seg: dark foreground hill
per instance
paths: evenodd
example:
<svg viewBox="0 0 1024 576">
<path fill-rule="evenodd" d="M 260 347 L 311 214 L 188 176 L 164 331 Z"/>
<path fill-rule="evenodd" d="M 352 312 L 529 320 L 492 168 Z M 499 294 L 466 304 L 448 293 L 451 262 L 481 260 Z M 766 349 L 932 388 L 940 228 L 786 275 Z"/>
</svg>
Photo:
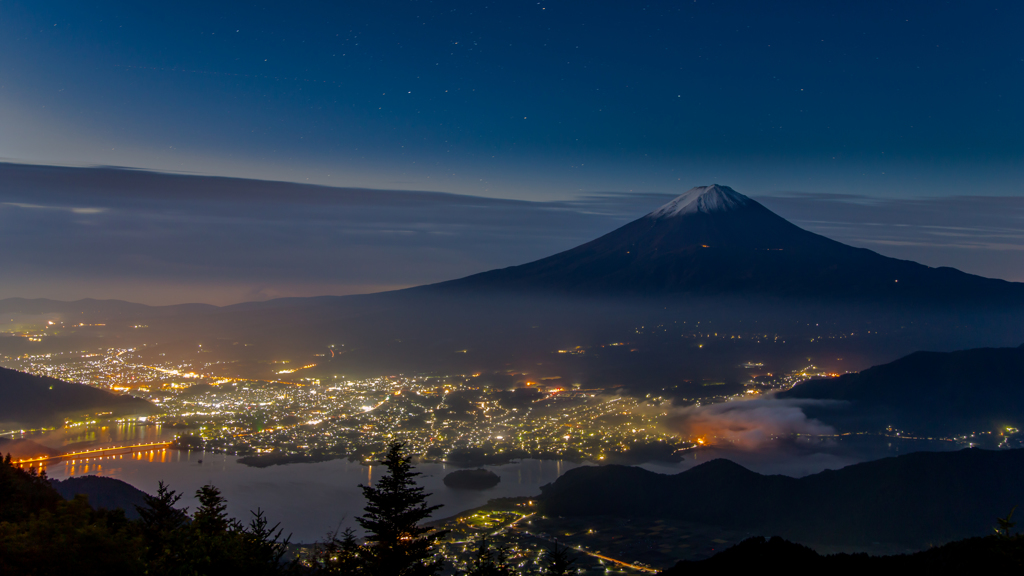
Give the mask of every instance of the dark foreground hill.
<svg viewBox="0 0 1024 576">
<path fill-rule="evenodd" d="M 620 466 L 584 467 L 571 470 L 542 489 L 542 504 L 546 514 L 565 516 L 609 515 L 636 518 L 672 518 L 765 535 L 775 535 L 812 545 L 868 545 L 876 543 L 921 547 L 989 533 L 995 518 L 1005 516 L 1014 506 L 1024 503 L 1024 450 L 992 451 L 971 449 L 939 453 L 921 452 L 859 464 L 800 478 L 755 473 L 727 460 L 714 460 L 676 475 L 661 475 L 639 468 Z"/>
<path fill-rule="evenodd" d="M 806 407 L 805 412 L 842 430 L 873 431 L 889 426 L 919 434 L 948 435 L 1024 426 L 1024 345 L 1016 348 L 983 348 L 946 353 L 932 352 L 917 352 L 890 363 L 833 379 L 810 380 L 778 394 L 778 398 L 833 400 L 844 401 L 850 405 L 830 408 Z"/>
<path fill-rule="evenodd" d="M 862 574 L 869 570 L 880 570 L 884 573 L 925 574 L 1020 573 L 1024 568 L 1024 537 L 1018 536 L 1006 538 L 993 535 L 957 541 L 912 554 L 889 556 L 869 556 L 865 554 L 837 554 L 824 556 L 807 547 L 776 537 L 769 539 L 762 537 L 748 539 L 705 560 L 680 562 L 675 566 L 660 573 L 664 576 L 693 576 L 731 574 L 753 574 L 772 568 L 794 574 Z"/>
<path fill-rule="evenodd" d="M 64 480 L 50 480 L 53 487 L 65 500 L 72 500 L 79 494 L 86 495 L 91 506 L 109 510 L 120 509 L 124 511 L 127 518 L 132 519 L 140 518 L 135 506 L 144 507 L 146 493 L 123 481 L 112 478 L 88 475 L 68 478 Z"/>
<path fill-rule="evenodd" d="M 135 414 L 150 414 L 156 411 L 155 407 L 147 401 L 133 397 L 119 395 L 85 385 L 67 382 L 54 378 L 38 376 L 0 367 L 0 417 L 0 422 L 8 425 L 15 424 L 27 426 L 35 426 L 59 423 L 66 417 L 101 412 L 110 412 L 115 416 Z"/>
</svg>

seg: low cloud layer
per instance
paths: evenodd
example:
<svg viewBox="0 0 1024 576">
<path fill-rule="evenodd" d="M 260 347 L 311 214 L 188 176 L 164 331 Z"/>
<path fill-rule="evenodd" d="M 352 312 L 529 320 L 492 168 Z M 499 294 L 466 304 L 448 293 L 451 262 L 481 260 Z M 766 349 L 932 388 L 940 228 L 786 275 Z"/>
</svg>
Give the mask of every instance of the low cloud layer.
<svg viewBox="0 0 1024 576">
<path fill-rule="evenodd" d="M 685 437 L 698 437 L 704 439 L 705 444 L 724 444 L 741 449 L 756 449 L 778 438 L 799 434 L 831 434 L 835 430 L 821 422 L 807 417 L 801 408 L 810 405 L 821 405 L 823 401 L 807 400 L 780 400 L 769 397 L 741 400 L 703 406 L 678 408 L 668 418 L 666 424 L 671 430 Z"/>
</svg>

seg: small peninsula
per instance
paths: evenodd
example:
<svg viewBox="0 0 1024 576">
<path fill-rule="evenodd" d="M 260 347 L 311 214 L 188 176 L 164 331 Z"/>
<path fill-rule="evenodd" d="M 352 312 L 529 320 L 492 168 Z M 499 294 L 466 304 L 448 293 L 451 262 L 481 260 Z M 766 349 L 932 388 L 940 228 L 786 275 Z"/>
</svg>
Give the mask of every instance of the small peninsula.
<svg viewBox="0 0 1024 576">
<path fill-rule="evenodd" d="M 482 490 L 494 487 L 500 482 L 500 477 L 492 471 L 481 469 L 460 470 L 452 472 L 444 477 L 443 481 L 446 486 L 450 488 L 465 490 Z"/>
</svg>

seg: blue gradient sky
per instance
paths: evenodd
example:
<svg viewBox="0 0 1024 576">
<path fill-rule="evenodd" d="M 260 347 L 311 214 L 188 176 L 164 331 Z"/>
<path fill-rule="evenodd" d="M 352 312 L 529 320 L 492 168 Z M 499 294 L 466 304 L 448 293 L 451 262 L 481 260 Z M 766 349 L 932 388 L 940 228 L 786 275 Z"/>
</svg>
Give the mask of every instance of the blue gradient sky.
<svg viewBox="0 0 1024 576">
<path fill-rule="evenodd" d="M 0 296 L 113 297 L 151 303 L 198 301 L 226 303 L 277 296 L 354 293 L 433 282 L 548 255 L 600 235 L 695 185 L 728 184 L 806 228 L 886 254 L 1013 280 L 1024 277 L 1024 2 L 554 2 L 197 2 L 151 3 L 0 0 L 0 243 L 0 264 L 7 273 Z M 148 179 L 145 172 L 30 170 L 22 165 L 115 166 L 234 179 Z M 329 193 L 275 185 L 254 196 L 261 186 L 243 178 L 345 187 Z M 401 190 L 446 193 L 401 195 Z"/>
<path fill-rule="evenodd" d="M 375 188 L 429 190 L 523 199 L 566 199 L 582 192 L 637 190 L 668 193 L 715 181 L 754 193 L 792 191 L 903 196 L 961 194 L 968 190 L 1000 195 L 1020 193 L 1024 152 L 1024 4 L 1017 2 L 557 2 L 194 2 L 154 3 L 3 0 L 0 9 L 0 158 L 49 164 L 110 165 Z"/>
</svg>

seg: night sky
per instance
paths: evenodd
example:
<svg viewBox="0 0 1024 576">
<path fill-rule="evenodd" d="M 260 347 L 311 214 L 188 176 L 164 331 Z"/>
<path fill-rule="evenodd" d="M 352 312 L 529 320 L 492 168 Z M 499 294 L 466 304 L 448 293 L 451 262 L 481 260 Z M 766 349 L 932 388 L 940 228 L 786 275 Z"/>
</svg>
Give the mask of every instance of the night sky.
<svg viewBox="0 0 1024 576">
<path fill-rule="evenodd" d="M 276 296 L 360 292 L 436 281 L 547 255 L 603 233 L 695 185 L 728 184 L 807 228 L 890 255 L 1024 281 L 1024 2 L 567 2 L 151 3 L 0 0 L 0 161 L 65 166 L 108 166 L 380 190 L 356 197 L 351 190 L 327 194 L 312 211 L 304 194 L 286 186 L 256 199 L 242 180 L 160 180 L 159 187 L 114 170 L 94 170 L 80 179 L 33 174 L 15 166 L 0 170 L 0 241 L 13 248 L 0 257 L 7 274 L 0 296 L 115 297 L 158 304 L 198 300 L 222 303 Z M 371 215 L 351 208 L 355 197 L 376 208 Z M 182 193 L 192 186 L 207 190 L 200 199 Z M 206 217 L 216 224 L 189 232 Z M 441 193 L 408 196 L 400 191 Z"/>
</svg>

